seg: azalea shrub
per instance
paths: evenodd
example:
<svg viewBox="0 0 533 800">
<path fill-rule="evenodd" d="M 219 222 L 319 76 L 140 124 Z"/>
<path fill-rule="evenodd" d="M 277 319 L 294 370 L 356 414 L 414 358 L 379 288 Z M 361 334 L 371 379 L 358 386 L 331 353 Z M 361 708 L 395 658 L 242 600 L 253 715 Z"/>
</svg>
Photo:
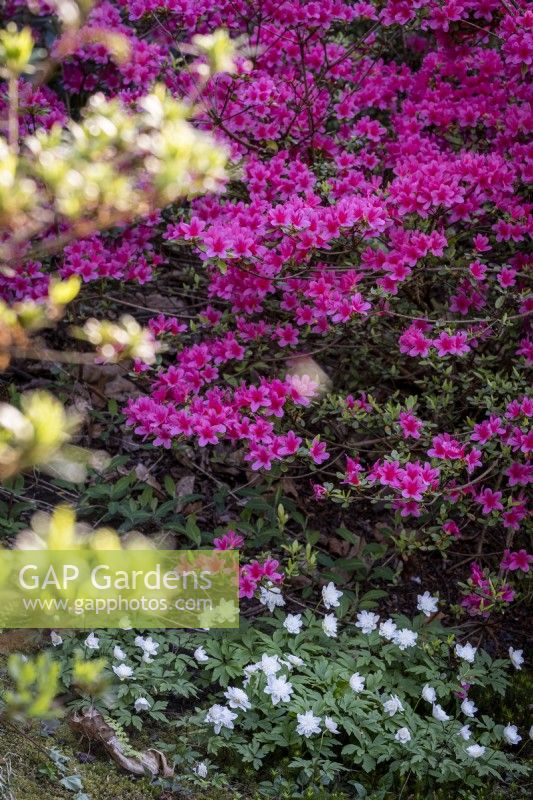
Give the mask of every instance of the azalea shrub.
<svg viewBox="0 0 533 800">
<path fill-rule="evenodd" d="M 486 614 L 513 601 L 531 557 L 523 547 L 528 514 L 526 488 L 531 480 L 531 399 L 527 397 L 531 299 L 528 281 L 530 210 L 526 197 L 528 147 L 520 121 L 529 113 L 525 50 L 531 41 L 531 12 L 523 7 L 512 14 L 497 3 L 390 3 L 379 4 L 303 3 L 263 8 L 259 18 L 229 11 L 229 29 L 241 34 L 243 18 L 254 57 L 233 76 L 226 75 L 208 84 L 209 123 L 230 145 L 243 173 L 225 194 L 193 201 L 187 214 L 174 216 L 162 232 L 171 254 L 192 246 L 202 267 L 209 304 L 176 340 L 175 320 L 156 317 L 151 324 L 157 335 L 180 343 L 175 363 L 142 374 L 151 391 L 128 402 L 126 419 L 138 435 L 162 448 L 180 448 L 183 441 L 230 452 L 238 441 L 249 469 L 277 475 L 314 473 L 312 492 L 316 503 L 386 504 L 394 518 L 394 534 L 416 544 L 435 542 L 442 548 L 465 535 L 499 541 L 500 559 L 481 566 L 493 569 L 497 580 L 465 596 L 464 604 L 470 614 Z"/>
<path fill-rule="evenodd" d="M 51 130 L 65 122 L 64 91 L 77 92 L 80 102 L 96 91 L 133 105 L 159 79 L 175 94 L 201 102 L 200 124 L 228 147 L 235 168 L 225 192 L 205 196 L 143 220 L 120 233 L 98 234 L 66 244 L 58 264 L 61 276 L 79 275 L 85 282 L 148 282 L 157 270 L 164 276 L 185 248 L 196 255 L 197 269 L 192 280 L 207 302 L 198 312 L 156 316 L 148 323 L 153 337 L 166 343 L 170 353 L 153 364 L 154 348 L 135 362 L 141 395 L 127 402 L 126 419 L 137 435 L 161 448 L 182 448 L 186 443 L 230 452 L 239 441 L 247 468 L 276 475 L 312 472 L 315 502 L 388 506 L 396 535 L 420 544 L 488 533 L 500 543 L 501 558 L 480 566 L 493 569 L 499 589 L 470 593 L 464 600 L 469 613 L 485 614 L 514 600 L 517 573 L 527 572 L 530 559 L 523 536 L 528 514 L 526 490 L 531 481 L 531 399 L 527 397 L 527 365 L 531 363 L 528 235 L 532 226 L 526 186 L 530 176 L 530 149 L 525 132 L 531 112 L 527 67 L 530 61 L 532 15 L 526 6 L 484 2 L 274 3 L 194 3 L 102 2 L 91 9 L 63 57 L 61 84 L 36 90 L 21 75 L 18 88 L 20 133 Z M 203 35 L 223 23 L 242 50 L 228 70 L 201 81 L 203 63 L 190 63 L 187 47 L 193 38 L 201 60 Z M 5 301 L 46 298 L 50 263 L 23 258 L 0 279 Z M 19 1 L 11 3 L 14 17 L 32 23 L 36 40 L 53 20 L 49 3 L 33 2 L 29 18 Z M 117 37 L 123 37 L 129 57 L 115 53 Z M 221 42 L 205 50 L 211 60 L 224 51 Z M 95 322 L 86 336 L 103 340 Z"/>
<path fill-rule="evenodd" d="M 199 126 L 210 130 L 230 151 L 233 168 L 226 190 L 155 214 L 121 231 L 98 234 L 67 244 L 58 262 L 60 274 L 111 287 L 130 282 L 141 284 L 178 269 L 184 291 L 200 301 L 148 320 L 152 337 L 168 347 L 154 365 L 155 349 L 134 363 L 139 394 L 125 405 L 126 422 L 141 439 L 163 449 L 215 448 L 219 459 L 240 445 L 243 468 L 276 477 L 313 475 L 301 485 L 318 503 L 388 510 L 393 535 L 407 547 L 453 547 L 460 538 L 473 541 L 490 581 L 470 577 L 474 591 L 466 591 L 462 602 L 469 614 L 485 615 L 514 601 L 530 562 L 526 538 L 531 439 L 527 368 L 531 362 L 529 257 L 530 207 L 527 196 L 531 154 L 526 132 L 531 112 L 527 70 L 530 60 L 532 15 L 526 5 L 484 2 L 270 3 L 192 3 L 105 3 L 93 7 L 64 60 L 60 85 L 35 91 L 21 78 L 20 131 L 51 127 L 64 119 L 63 91 L 77 92 L 80 102 L 96 91 L 132 104 L 159 79 L 176 95 L 202 101 Z M 186 46 L 223 22 L 241 49 L 232 70 L 199 82 L 201 62 L 192 69 Z M 5 301 L 46 297 L 50 263 L 22 258 L 0 282 Z M 132 57 L 118 61 L 106 42 L 88 43 L 101 30 L 126 37 Z M 36 38 L 51 18 L 48 3 L 33 3 Z M 195 270 L 179 268 L 185 251 L 195 258 Z M 94 322 L 86 334 L 98 343 L 103 335 Z M 23 3 L 13 3 L 24 20 Z"/>
</svg>

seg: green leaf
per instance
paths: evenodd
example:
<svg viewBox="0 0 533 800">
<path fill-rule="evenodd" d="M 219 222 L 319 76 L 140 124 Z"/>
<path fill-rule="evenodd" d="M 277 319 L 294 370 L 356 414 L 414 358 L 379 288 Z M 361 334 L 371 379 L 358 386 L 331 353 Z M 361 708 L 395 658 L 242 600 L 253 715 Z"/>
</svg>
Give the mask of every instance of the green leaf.
<svg viewBox="0 0 533 800">
<path fill-rule="evenodd" d="M 68 790 L 73 792 L 77 792 L 83 790 L 83 784 L 80 775 L 72 775 L 62 778 L 59 782 L 59 784 Z"/>
<path fill-rule="evenodd" d="M 196 519 L 196 515 L 192 513 L 187 519 L 185 527 L 185 533 L 188 538 L 190 538 L 198 547 L 201 543 L 201 532 L 197 524 Z"/>
<path fill-rule="evenodd" d="M 373 601 L 381 599 L 388 596 L 388 592 L 380 589 L 371 589 L 365 593 L 361 596 L 360 601 L 361 602 Z"/>
<path fill-rule="evenodd" d="M 175 497 L 176 489 L 176 485 L 174 481 L 169 474 L 164 476 L 164 485 L 166 490 L 169 495 L 173 498 Z"/>
</svg>

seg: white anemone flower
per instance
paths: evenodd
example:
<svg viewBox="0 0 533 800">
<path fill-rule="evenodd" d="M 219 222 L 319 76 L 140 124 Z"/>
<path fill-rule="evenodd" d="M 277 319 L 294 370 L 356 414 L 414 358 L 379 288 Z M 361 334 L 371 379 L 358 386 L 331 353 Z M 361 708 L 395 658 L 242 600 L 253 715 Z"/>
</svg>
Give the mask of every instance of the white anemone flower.
<svg viewBox="0 0 533 800">
<path fill-rule="evenodd" d="M 123 663 L 120 664 L 120 665 L 112 667 L 112 670 L 121 681 L 128 679 L 132 677 L 134 673 L 133 668 Z"/>
<path fill-rule="evenodd" d="M 434 704 L 432 710 L 432 714 L 434 718 L 438 721 L 445 722 L 450 720 L 450 717 L 443 709 L 440 704 Z"/>
<path fill-rule="evenodd" d="M 296 730 L 298 734 L 307 738 L 315 734 L 319 734 L 321 731 L 320 726 L 321 718 L 314 715 L 312 711 L 305 711 L 307 712 L 297 714 L 297 726 Z"/>
<path fill-rule="evenodd" d="M 466 748 L 466 752 L 473 758 L 478 758 L 482 756 L 485 752 L 486 748 L 483 746 L 477 744 L 473 744 Z"/>
<path fill-rule="evenodd" d="M 396 732 L 395 736 L 395 740 L 399 741 L 400 743 L 404 744 L 412 740 L 411 733 L 407 727 L 402 727 Z"/>
<path fill-rule="evenodd" d="M 360 628 L 363 634 L 370 634 L 377 628 L 379 620 L 379 615 L 369 611 L 363 610 L 358 613 L 357 616 L 356 627 Z"/>
<path fill-rule="evenodd" d="M 303 623 L 302 622 L 302 614 L 287 614 L 282 626 L 291 634 L 298 634 L 301 632 Z"/>
<path fill-rule="evenodd" d="M 386 713 L 391 717 L 395 715 L 399 711 L 403 711 L 404 709 L 402 704 L 399 698 L 395 695 L 391 695 L 389 700 L 383 702 L 383 708 Z"/>
<path fill-rule="evenodd" d="M 509 724 L 503 728 L 503 737 L 506 742 L 510 744 L 515 745 L 519 743 L 523 738 L 518 734 L 518 730 L 516 725 Z"/>
<path fill-rule="evenodd" d="M 352 674 L 349 680 L 349 684 L 351 688 L 356 694 L 362 692 L 365 688 L 365 678 L 357 672 Z"/>
<path fill-rule="evenodd" d="M 328 582 L 330 583 L 322 588 L 322 599 L 326 609 L 337 607 L 340 605 L 339 601 L 343 594 L 343 591 L 337 590 L 333 582 Z"/>
<path fill-rule="evenodd" d="M 455 652 L 458 657 L 468 662 L 469 663 L 473 663 L 476 655 L 477 647 L 472 646 L 468 641 L 464 646 L 458 643 L 455 646 Z"/>
<path fill-rule="evenodd" d="M 322 628 L 327 637 L 334 638 L 337 636 L 337 620 L 334 614 L 327 614 L 324 618 L 322 622 Z"/>
<path fill-rule="evenodd" d="M 245 691 L 237 687 L 229 687 L 224 694 L 224 696 L 228 701 L 229 708 L 238 709 L 245 711 L 249 710 L 251 707 L 250 701 Z"/>
<path fill-rule="evenodd" d="M 97 650 L 100 648 L 99 642 L 99 638 L 92 631 L 85 640 L 85 646 L 90 649 Z"/>
<path fill-rule="evenodd" d="M 438 598 L 432 595 L 427 590 L 422 594 L 417 595 L 417 609 L 422 612 L 425 616 L 429 617 L 430 616 L 438 611 Z"/>
<path fill-rule="evenodd" d="M 422 698 L 428 702 L 434 704 L 436 700 L 436 692 L 434 688 L 427 684 L 422 688 Z"/>
</svg>

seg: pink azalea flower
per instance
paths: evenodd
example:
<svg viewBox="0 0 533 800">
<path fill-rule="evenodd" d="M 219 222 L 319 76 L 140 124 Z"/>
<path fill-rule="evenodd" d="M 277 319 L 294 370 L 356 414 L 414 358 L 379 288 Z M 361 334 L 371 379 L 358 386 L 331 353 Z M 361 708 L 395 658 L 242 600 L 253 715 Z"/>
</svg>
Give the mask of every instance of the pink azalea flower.
<svg viewBox="0 0 533 800">
<path fill-rule="evenodd" d="M 419 439 L 421 434 L 420 433 L 423 427 L 423 422 L 410 412 L 401 412 L 399 416 L 399 421 L 404 438 L 410 438 Z"/>
<path fill-rule="evenodd" d="M 529 572 L 529 565 L 533 560 L 533 555 L 527 553 L 525 549 L 513 552 L 507 549 L 504 552 L 504 556 L 500 564 L 500 568 L 507 571 L 513 571 L 520 570 L 524 572 Z"/>
<path fill-rule="evenodd" d="M 456 538 L 460 538 L 461 535 L 460 530 L 456 523 L 453 520 L 449 520 L 443 524 L 443 530 L 448 534 Z"/>
<path fill-rule="evenodd" d="M 216 550 L 232 550 L 241 548 L 244 543 L 244 538 L 232 530 L 229 531 L 221 537 L 213 539 L 213 543 Z"/>
<path fill-rule="evenodd" d="M 315 464 L 320 464 L 327 460 L 330 456 L 326 449 L 326 445 L 324 442 L 320 442 L 318 437 L 315 437 L 311 443 L 309 447 L 309 453 L 312 459 Z"/>
<path fill-rule="evenodd" d="M 478 503 L 482 506 L 482 514 L 488 514 L 497 511 L 503 510 L 503 506 L 500 501 L 502 497 L 502 492 L 494 491 L 489 488 L 484 488 L 475 498 Z"/>
</svg>

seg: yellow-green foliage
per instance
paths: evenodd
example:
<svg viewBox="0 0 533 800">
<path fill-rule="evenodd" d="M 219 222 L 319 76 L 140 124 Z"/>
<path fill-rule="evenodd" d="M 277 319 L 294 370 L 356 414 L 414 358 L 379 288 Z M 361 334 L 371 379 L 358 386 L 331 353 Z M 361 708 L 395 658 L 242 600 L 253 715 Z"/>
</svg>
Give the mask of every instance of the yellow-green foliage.
<svg viewBox="0 0 533 800">
<path fill-rule="evenodd" d="M 9 717 L 36 718 L 46 718 L 55 716 L 57 712 L 54 702 L 58 689 L 60 670 L 60 665 L 51 658 L 48 653 L 42 653 L 34 658 L 16 654 L 10 655 L 8 661 L 8 673 L 15 687 L 0 693 L 2 704 L 0 711 Z"/>
<path fill-rule="evenodd" d="M 136 112 L 126 108 L 118 99 L 108 100 L 101 95 L 93 96 L 80 122 L 69 121 L 65 128 L 56 125 L 49 132 L 41 130 L 26 140 L 17 154 L 0 138 L 0 225 L 20 238 L 26 227 L 29 239 L 41 227 L 59 217 L 75 222 L 81 234 L 115 225 L 145 214 L 180 197 L 215 190 L 225 175 L 227 153 L 209 134 L 196 130 L 188 120 L 194 110 L 171 97 L 161 85 L 157 87 L 138 104 L 142 107 Z"/>
<path fill-rule="evenodd" d="M 0 250 L 0 260 L 8 261 L 16 255 L 21 245 L 59 220 L 70 222 L 72 235 L 84 235 L 138 218 L 179 198 L 216 190 L 226 175 L 227 150 L 208 133 L 196 129 L 189 120 L 199 112 L 194 106 L 176 99 L 161 85 L 156 86 L 134 108 L 100 94 L 92 96 L 79 121 L 70 119 L 64 128 L 57 124 L 50 130 L 38 129 L 34 135 L 19 143 L 17 76 L 32 69 L 33 41 L 30 29 L 20 30 L 11 22 L 5 30 L 0 30 L 0 76 L 9 82 L 8 141 L 0 137 L 0 230 L 3 235 Z M 207 36 L 197 37 L 196 50 L 206 59 L 204 79 L 221 70 L 232 70 L 236 51 L 226 32 L 219 31 Z"/>
<path fill-rule="evenodd" d="M 49 393 L 44 391 L 36 391 L 23 394 L 20 401 L 20 410 L 9 404 L 0 403 L 0 480 L 4 480 L 19 471 L 32 466 L 45 465 L 49 468 L 57 467 L 59 472 L 73 464 L 67 445 L 78 427 L 80 420 L 77 414 L 65 411 L 63 405 Z M 83 477 L 83 472 L 78 479 Z"/>
</svg>

